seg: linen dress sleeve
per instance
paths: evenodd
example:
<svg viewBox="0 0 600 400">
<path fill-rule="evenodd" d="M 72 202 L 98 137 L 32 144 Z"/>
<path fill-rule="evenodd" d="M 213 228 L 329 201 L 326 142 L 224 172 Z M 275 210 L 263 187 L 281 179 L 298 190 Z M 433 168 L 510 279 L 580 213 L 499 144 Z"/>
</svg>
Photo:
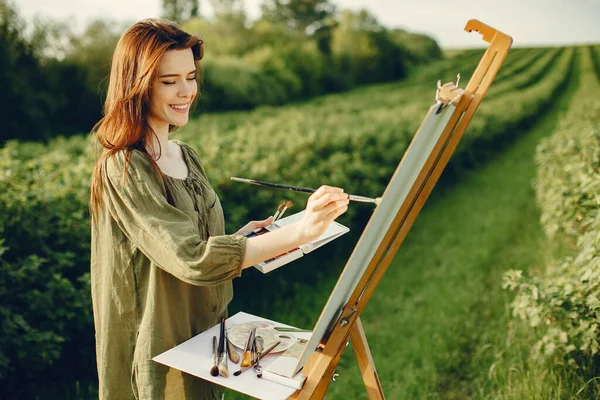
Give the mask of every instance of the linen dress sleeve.
<svg viewBox="0 0 600 400">
<path fill-rule="evenodd" d="M 131 240 L 139 250 L 160 268 L 187 283 L 202 286 L 214 285 L 240 276 L 246 240 L 243 236 L 226 235 L 210 237 L 207 241 L 202 240 L 195 224 L 186 213 L 168 203 L 166 197 L 166 190 L 161 178 L 154 173 L 151 163 L 144 154 L 133 150 L 125 178 L 123 172 L 124 152 L 120 152 L 105 162 L 102 172 L 103 203 L 126 237 Z"/>
</svg>

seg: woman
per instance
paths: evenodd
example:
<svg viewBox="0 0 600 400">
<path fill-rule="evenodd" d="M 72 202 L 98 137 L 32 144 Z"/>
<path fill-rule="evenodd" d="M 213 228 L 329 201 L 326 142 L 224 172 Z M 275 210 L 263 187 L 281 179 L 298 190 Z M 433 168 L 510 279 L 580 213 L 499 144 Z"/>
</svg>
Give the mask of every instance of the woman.
<svg viewBox="0 0 600 400">
<path fill-rule="evenodd" d="M 186 144 L 168 139 L 170 131 L 187 123 L 190 108 L 197 96 L 198 61 L 202 58 L 202 42 L 168 22 L 157 20 L 143 20 L 124 32 L 114 52 L 103 119 L 94 128 L 103 151 L 96 164 L 92 179 L 91 202 L 92 220 L 91 277 L 100 399 L 213 399 L 222 396 L 219 387 L 154 362 L 150 359 L 218 323 L 232 297 L 232 279 L 240 276 L 243 269 L 287 251 L 320 236 L 332 221 L 347 210 L 348 198 L 342 189 L 322 186 L 309 198 L 304 218 L 297 223 L 248 240 L 242 234 L 271 223 L 271 219 L 251 222 L 233 235 L 225 235 L 222 209 L 218 198 L 208 181 L 198 155 Z"/>
</svg>

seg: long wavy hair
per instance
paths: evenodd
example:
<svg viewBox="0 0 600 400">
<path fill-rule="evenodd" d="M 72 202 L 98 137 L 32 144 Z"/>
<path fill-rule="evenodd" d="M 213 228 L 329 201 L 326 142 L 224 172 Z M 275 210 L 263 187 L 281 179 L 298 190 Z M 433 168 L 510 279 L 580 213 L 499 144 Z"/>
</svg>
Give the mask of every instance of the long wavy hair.
<svg viewBox="0 0 600 400">
<path fill-rule="evenodd" d="M 92 220 L 102 204 L 102 170 L 105 160 L 121 150 L 125 150 L 125 167 L 122 175 L 125 180 L 132 151 L 137 150 L 145 154 L 153 165 L 155 173 L 165 180 L 164 176 L 153 157 L 147 152 L 146 147 L 156 135 L 150 126 L 148 120 L 152 91 L 151 87 L 157 76 L 159 63 L 164 53 L 172 49 L 191 49 L 194 57 L 198 79 L 200 74 L 199 62 L 203 55 L 202 42 L 198 37 L 186 33 L 170 21 L 155 19 L 147 19 L 138 22 L 129 28 L 122 36 L 117 44 L 112 59 L 107 94 L 104 106 L 104 116 L 92 129 L 101 147 L 98 152 L 91 183 L 90 206 Z M 169 132 L 175 130 L 177 126 L 169 125 Z"/>
</svg>

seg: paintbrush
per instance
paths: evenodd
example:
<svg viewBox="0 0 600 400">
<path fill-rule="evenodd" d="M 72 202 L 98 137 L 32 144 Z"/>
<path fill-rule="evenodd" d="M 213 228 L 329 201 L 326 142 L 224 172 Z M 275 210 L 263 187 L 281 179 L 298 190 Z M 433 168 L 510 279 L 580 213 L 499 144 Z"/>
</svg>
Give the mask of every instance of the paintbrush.
<svg viewBox="0 0 600 400">
<path fill-rule="evenodd" d="M 243 367 L 248 367 L 252 365 L 252 348 L 254 343 L 254 339 L 256 331 L 256 327 L 252 327 L 249 333 L 244 351 L 243 353 L 241 365 Z"/>
<path fill-rule="evenodd" d="M 278 218 L 274 219 L 274 223 L 277 220 L 281 219 L 286 210 L 294 205 L 295 204 L 291 201 L 285 201 L 284 203 L 284 207 L 277 217 Z"/>
<path fill-rule="evenodd" d="M 237 182 L 252 184 L 262 186 L 289 190 L 307 193 L 314 193 L 316 189 L 300 187 L 278 184 L 261 181 L 254 180 L 250 179 L 231 177 L 230 179 Z M 381 203 L 381 197 L 374 198 L 370 198 L 362 196 L 354 195 L 348 195 L 349 200 L 358 202 L 369 203 L 373 203 L 377 205 Z"/>
<path fill-rule="evenodd" d="M 275 326 L 274 329 L 279 332 L 312 332 L 312 330 L 298 328 L 292 327 L 281 327 Z"/>
<path fill-rule="evenodd" d="M 275 214 L 273 215 L 273 219 L 271 223 L 275 222 L 278 218 L 279 219 L 285 210 L 286 205 L 288 201 L 284 201 L 279 205 Z M 265 228 L 257 228 L 243 235 L 243 236 L 248 238 L 254 236 L 255 236 L 260 232 L 265 230 Z M 289 202 L 290 203 L 294 204 L 290 202 Z"/>
<path fill-rule="evenodd" d="M 218 362 L 218 357 L 217 340 L 216 336 L 213 336 L 212 344 L 213 346 L 213 354 L 212 358 L 213 362 L 213 366 L 210 371 L 210 374 L 214 377 L 218 376 L 219 375 Z"/>
<path fill-rule="evenodd" d="M 261 353 L 257 360 L 257 363 L 272 351 L 282 342 L 278 341 L 272 345 Z M 251 368 L 254 364 L 252 364 L 246 367 L 243 367 L 239 370 L 233 373 L 234 376 L 238 376 L 242 373 Z"/>
<path fill-rule="evenodd" d="M 221 319 L 220 336 L 218 350 L 218 367 L 219 375 L 226 377 L 230 374 L 228 373 L 227 350 L 226 342 L 225 323 L 225 319 L 223 316 Z"/>
<path fill-rule="evenodd" d="M 278 207 L 276 212 L 273 217 L 273 222 L 277 220 L 285 207 L 286 202 L 284 200 Z"/>
</svg>

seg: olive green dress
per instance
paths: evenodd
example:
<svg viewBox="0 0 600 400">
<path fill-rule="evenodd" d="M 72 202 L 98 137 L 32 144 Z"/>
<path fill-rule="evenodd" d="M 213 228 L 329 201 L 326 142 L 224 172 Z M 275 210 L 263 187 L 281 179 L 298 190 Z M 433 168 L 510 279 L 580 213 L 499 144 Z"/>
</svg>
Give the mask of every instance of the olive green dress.
<svg viewBox="0 0 600 400">
<path fill-rule="evenodd" d="M 153 171 L 150 161 L 139 151 L 132 151 L 127 176 L 123 175 L 124 151 L 106 161 L 102 170 L 102 205 L 92 226 L 91 255 L 91 285 L 96 336 L 96 348 L 100 399 L 218 399 L 223 392 L 220 387 L 152 361 L 153 357 L 183 342 L 218 323 L 232 297 L 232 279 L 241 275 L 241 266 L 246 242 L 243 236 L 224 235 L 223 212 L 217 195 L 209 184 L 198 155 L 185 143 L 175 142 L 180 145 L 189 171 L 187 179 L 167 178 L 167 185 Z M 171 204 L 167 201 L 167 189 L 172 197 Z"/>
</svg>

